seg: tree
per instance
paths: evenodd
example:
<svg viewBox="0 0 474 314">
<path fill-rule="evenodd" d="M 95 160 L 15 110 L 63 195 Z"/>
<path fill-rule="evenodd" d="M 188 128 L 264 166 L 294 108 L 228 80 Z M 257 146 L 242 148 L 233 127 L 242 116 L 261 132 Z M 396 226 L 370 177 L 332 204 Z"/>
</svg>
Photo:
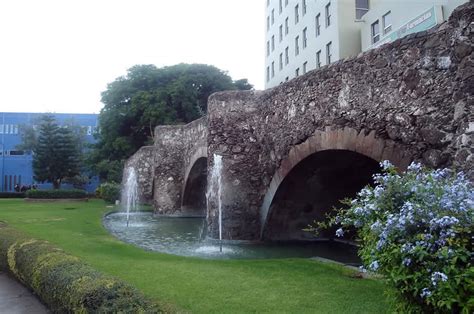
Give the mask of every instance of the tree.
<svg viewBox="0 0 474 314">
<path fill-rule="evenodd" d="M 108 85 L 107 90 L 102 93 L 102 101 L 104 105 L 99 117 L 99 124 L 100 132 L 97 136 L 98 141 L 90 155 L 88 163 L 96 173 L 100 173 L 101 179 L 111 180 L 121 178 L 121 172 L 117 173 L 117 167 L 144 145 L 151 144 L 154 137 L 154 129 L 157 125 L 187 123 L 206 114 L 207 110 L 207 99 L 212 93 L 225 90 L 246 89 L 253 88 L 246 79 L 234 81 L 224 72 L 215 67 L 201 64 L 180 64 L 157 69 L 154 65 L 137 65 L 129 69 L 126 76 L 120 77 Z"/>
<path fill-rule="evenodd" d="M 33 146 L 33 168 L 35 179 L 40 182 L 48 182 L 52 183 L 55 189 L 59 189 L 62 181 L 66 178 L 71 178 L 80 174 L 81 166 L 81 151 L 78 139 L 68 126 L 61 127 L 57 124 L 53 116 L 47 115 L 40 118 L 36 145 Z"/>
<path fill-rule="evenodd" d="M 35 130 L 31 124 L 23 124 L 19 126 L 19 129 L 22 141 L 18 146 L 17 144 L 15 148 L 19 150 L 29 151 L 33 151 L 33 150 L 37 143 L 37 135 Z"/>
</svg>

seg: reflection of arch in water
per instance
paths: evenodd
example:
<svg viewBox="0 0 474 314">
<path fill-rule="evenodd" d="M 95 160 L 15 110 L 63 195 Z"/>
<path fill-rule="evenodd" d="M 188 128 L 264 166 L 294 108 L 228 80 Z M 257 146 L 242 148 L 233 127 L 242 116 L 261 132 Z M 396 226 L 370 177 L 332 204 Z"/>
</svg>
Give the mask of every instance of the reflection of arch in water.
<svg viewBox="0 0 474 314">
<path fill-rule="evenodd" d="M 207 148 L 200 148 L 192 157 L 185 173 L 185 182 L 182 193 L 182 209 L 187 213 L 202 215 L 205 215 L 206 207 L 206 198 L 207 176 Z"/>
<path fill-rule="evenodd" d="M 355 129 L 347 128 L 335 130 L 328 128 L 324 131 L 318 131 L 303 143 L 291 148 L 287 158 L 281 162 L 280 166 L 275 173 L 265 196 L 261 211 L 261 236 L 267 238 L 278 238 L 278 232 L 285 232 L 285 230 L 278 230 L 272 227 L 268 228 L 269 220 L 272 216 L 272 225 L 277 220 L 285 219 L 278 216 L 278 210 L 282 215 L 283 211 L 277 209 L 275 215 L 271 213 L 274 208 L 284 208 L 290 206 L 302 207 L 299 212 L 307 213 L 303 216 L 309 216 L 313 215 L 318 219 L 318 207 L 320 214 L 323 203 L 330 204 L 331 194 L 333 199 L 339 197 L 352 196 L 350 191 L 360 184 L 364 185 L 370 183 L 371 174 L 378 169 L 378 161 L 389 160 L 400 169 L 404 170 L 410 162 L 411 158 L 406 149 L 390 140 L 376 139 L 374 130 L 367 134 L 362 130 L 359 134 Z M 296 191 L 282 185 L 288 176 L 288 182 L 294 181 L 288 185 L 297 185 L 298 180 L 309 180 L 306 186 L 306 193 L 310 193 L 309 198 L 313 197 L 313 202 L 292 204 L 286 195 L 305 193 Z M 352 188 L 346 187 L 346 195 L 335 193 L 329 194 L 325 189 L 331 190 L 336 188 L 338 182 L 331 182 L 330 178 L 334 176 L 346 176 L 344 180 L 353 182 Z M 291 234 L 289 225 L 293 224 L 293 228 L 298 228 L 303 224 L 304 218 L 298 219 L 298 210 L 294 212 L 286 212 L 287 220 L 295 219 L 292 223 L 287 222 L 287 238 L 298 238 L 304 236 L 301 234 Z M 318 205 L 315 203 L 317 195 L 323 195 L 328 193 L 326 200 Z M 351 164 L 362 167 L 360 173 Z M 323 185 L 317 190 L 317 185 Z M 328 181 L 324 187 L 324 180 Z M 296 174 L 292 174 L 294 168 Z M 300 178 L 303 174 L 306 178 Z M 362 181 L 358 182 L 358 176 Z M 312 221 L 305 221 L 306 224 Z"/>
</svg>

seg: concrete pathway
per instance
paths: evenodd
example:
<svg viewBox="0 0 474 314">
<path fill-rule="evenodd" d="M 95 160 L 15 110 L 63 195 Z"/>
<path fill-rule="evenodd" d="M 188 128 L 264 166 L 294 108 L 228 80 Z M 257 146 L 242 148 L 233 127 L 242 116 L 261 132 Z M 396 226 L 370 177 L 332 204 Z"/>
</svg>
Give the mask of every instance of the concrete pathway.
<svg viewBox="0 0 474 314">
<path fill-rule="evenodd" d="M 28 289 L 6 274 L 0 271 L 0 313 L 11 314 L 44 314 L 49 312 L 45 306 L 40 302 L 36 296 L 31 293 Z"/>
</svg>

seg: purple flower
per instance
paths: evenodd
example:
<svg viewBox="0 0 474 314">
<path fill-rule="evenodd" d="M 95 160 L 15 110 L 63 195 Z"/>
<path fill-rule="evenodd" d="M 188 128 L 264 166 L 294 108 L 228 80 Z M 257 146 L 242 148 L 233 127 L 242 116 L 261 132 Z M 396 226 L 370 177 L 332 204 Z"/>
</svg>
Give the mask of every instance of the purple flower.
<svg viewBox="0 0 474 314">
<path fill-rule="evenodd" d="M 419 295 L 423 298 L 431 296 L 432 292 L 427 288 L 423 288 L 421 294 Z"/>
<path fill-rule="evenodd" d="M 409 266 L 411 264 L 412 260 L 409 258 L 405 258 L 402 262 L 403 265 L 405 266 Z"/>
<path fill-rule="evenodd" d="M 431 277 L 431 279 L 432 283 L 435 287 L 439 281 L 443 281 L 444 282 L 448 280 L 448 279 L 447 275 L 441 272 L 434 272 Z"/>
<path fill-rule="evenodd" d="M 379 265 L 378 261 L 374 260 L 376 261 L 374 261 L 369 265 L 369 269 L 374 270 L 372 271 L 377 271 L 379 269 Z"/>
</svg>

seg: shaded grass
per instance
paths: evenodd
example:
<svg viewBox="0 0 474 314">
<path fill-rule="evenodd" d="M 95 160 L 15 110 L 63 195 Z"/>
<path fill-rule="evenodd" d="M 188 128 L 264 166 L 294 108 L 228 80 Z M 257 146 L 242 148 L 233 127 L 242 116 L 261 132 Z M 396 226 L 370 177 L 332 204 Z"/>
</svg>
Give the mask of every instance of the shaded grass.
<svg viewBox="0 0 474 314">
<path fill-rule="evenodd" d="M 109 210 L 102 201 L 94 200 L 87 203 L 26 203 L 22 200 L 0 200 L 0 219 L 21 230 L 35 237 L 47 240 L 59 246 L 68 252 L 79 257 L 103 272 L 120 278 L 139 288 L 148 296 L 172 303 L 183 309 L 199 313 L 245 312 L 300 313 L 383 313 L 389 310 L 383 291 L 386 287 L 378 280 L 350 278 L 351 271 L 336 265 L 304 259 L 234 260 L 209 260 L 176 256 L 147 251 L 119 241 L 113 237 L 102 227 L 101 218 L 104 213 Z"/>
</svg>

